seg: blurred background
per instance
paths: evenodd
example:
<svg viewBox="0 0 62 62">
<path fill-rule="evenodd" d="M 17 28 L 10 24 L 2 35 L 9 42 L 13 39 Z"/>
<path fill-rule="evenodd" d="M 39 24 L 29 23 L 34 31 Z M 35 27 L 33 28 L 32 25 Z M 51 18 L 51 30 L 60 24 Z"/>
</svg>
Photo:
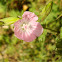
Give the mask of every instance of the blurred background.
<svg viewBox="0 0 62 62">
<path fill-rule="evenodd" d="M 44 30 L 43 34 L 33 41 L 31 42 L 27 42 L 20 40 L 14 36 L 13 25 L 14 24 L 7 26 L 0 26 L 0 62 L 62 62 L 62 0 L 53 0 L 53 2 L 51 6 L 51 10 L 48 15 L 47 15 L 45 19 L 42 19 L 42 16 L 45 14 L 41 14 L 41 13 L 43 9 L 46 5 L 47 3 L 48 5 L 48 2 L 52 1 L 50 0 L 0 0 L 0 19 L 1 19 L 12 16 L 16 17 L 19 16 L 23 16 L 21 15 L 25 12 L 23 11 L 30 11 L 35 13 L 39 18 L 38 22 L 39 21 L 41 21 L 41 25 L 43 26 Z M 50 7 L 48 10 L 44 10 L 46 11 L 50 10 Z M 0 23 L 1 25 L 1 21 Z"/>
</svg>

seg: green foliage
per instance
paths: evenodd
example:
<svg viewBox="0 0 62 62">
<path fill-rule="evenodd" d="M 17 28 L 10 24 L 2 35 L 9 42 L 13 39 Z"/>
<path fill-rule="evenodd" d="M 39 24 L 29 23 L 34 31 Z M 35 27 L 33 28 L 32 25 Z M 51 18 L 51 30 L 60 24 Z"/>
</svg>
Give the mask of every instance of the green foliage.
<svg viewBox="0 0 62 62">
<path fill-rule="evenodd" d="M 11 38 L 12 39 L 14 40 L 11 40 L 11 44 L 14 45 L 16 45 L 18 41 L 18 37 L 17 39 L 13 34 Z"/>
<path fill-rule="evenodd" d="M 8 35 L 3 35 L 3 38 L 7 44 L 10 44 L 10 37 L 9 39 Z"/>
<path fill-rule="evenodd" d="M 0 21 L 0 25 L 1 27 L 4 23 L 5 22 Z"/>
<path fill-rule="evenodd" d="M 16 17 L 9 17 L 7 18 L 1 19 L 0 21 L 3 21 L 4 23 L 4 25 L 8 25 L 12 24 L 20 19 Z"/>
<path fill-rule="evenodd" d="M 44 43 L 47 33 L 47 32 L 44 28 L 43 34 L 40 36 L 38 38 L 39 41 L 43 41 Z"/>
<path fill-rule="evenodd" d="M 60 29 L 60 37 L 62 40 L 62 26 Z"/>
<path fill-rule="evenodd" d="M 5 14 L 5 6 L 3 6 L 0 2 L 0 16 L 1 14 L 0 18 L 3 18 Z"/>
<path fill-rule="evenodd" d="M 42 10 L 41 14 L 40 12 L 41 18 L 42 21 L 48 16 L 51 11 L 52 7 L 52 1 L 50 1 Z"/>
<path fill-rule="evenodd" d="M 13 54 L 15 51 L 15 47 L 11 45 L 10 44 L 6 50 L 6 53 L 9 54 Z"/>
<path fill-rule="evenodd" d="M 10 11 L 9 12 L 10 16 L 13 17 L 22 16 L 22 15 L 24 11 L 22 10 L 21 12 L 17 10 L 18 11 L 12 10 Z"/>
<path fill-rule="evenodd" d="M 0 3 L 0 16 L 1 14 L 0 19 L 0 62 L 10 62 L 8 61 L 13 62 L 62 62 L 62 15 L 61 6 L 62 4 L 60 4 L 61 2 L 61 0 L 53 0 L 53 2 L 49 0 L 48 1 L 46 0 L 7 0 L 7 3 L 6 0 L 1 0 Z M 27 5 L 28 7 L 28 9 L 26 10 L 28 10 L 35 13 L 39 18 L 38 20 L 41 24 L 43 26 L 44 30 L 42 34 L 43 35 L 41 35 L 32 42 L 25 42 L 21 40 L 20 40 L 14 36 L 13 29 L 14 26 L 10 25 L 12 24 L 18 20 L 20 19 L 16 16 L 22 16 L 23 12 L 24 12 L 23 7 L 23 5 Z M 2 25 L 8 25 L 8 28 L 6 28 Z"/>
</svg>

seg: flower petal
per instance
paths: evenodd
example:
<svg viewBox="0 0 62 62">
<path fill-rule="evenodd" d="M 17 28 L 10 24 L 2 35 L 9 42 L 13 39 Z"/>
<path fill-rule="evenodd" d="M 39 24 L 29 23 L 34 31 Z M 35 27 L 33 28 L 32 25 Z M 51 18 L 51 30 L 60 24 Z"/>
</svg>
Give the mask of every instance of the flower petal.
<svg viewBox="0 0 62 62">
<path fill-rule="evenodd" d="M 36 39 L 36 37 L 33 33 L 27 32 L 25 32 L 24 41 L 29 42 L 34 41 L 32 40 Z"/>
<path fill-rule="evenodd" d="M 32 30 L 33 34 L 37 36 L 37 37 L 41 35 L 43 32 L 43 28 L 39 22 L 33 22 L 32 20 L 31 25 L 33 27 Z"/>
<path fill-rule="evenodd" d="M 22 17 L 26 17 L 28 15 L 32 13 L 28 11 L 25 11 L 23 15 L 22 16 Z"/>
<path fill-rule="evenodd" d="M 40 36 L 43 32 L 43 28 L 39 22 L 35 22 L 39 19 L 38 18 L 34 13 L 28 11 L 24 12 L 24 13 L 22 17 L 24 17 L 22 19 L 17 21 L 17 22 L 14 23 L 14 27 L 15 25 L 14 30 L 15 36 L 21 40 L 23 40 L 27 42 L 30 42 L 34 40 L 35 38 L 36 40 L 36 37 Z M 29 27 L 27 29 L 23 29 L 22 30 L 22 26 L 24 28 L 24 26 L 25 26 Z"/>
<path fill-rule="evenodd" d="M 27 11 L 23 13 L 25 14 L 22 15 L 22 17 L 31 21 L 37 21 L 38 19 L 38 18 L 34 13 Z"/>
<path fill-rule="evenodd" d="M 16 26 L 14 29 L 15 36 L 20 39 L 21 39 L 21 34 L 22 30 L 21 32 Z"/>
<path fill-rule="evenodd" d="M 19 20 L 15 22 L 14 25 L 15 26 L 19 26 L 21 22 L 21 20 Z"/>
</svg>

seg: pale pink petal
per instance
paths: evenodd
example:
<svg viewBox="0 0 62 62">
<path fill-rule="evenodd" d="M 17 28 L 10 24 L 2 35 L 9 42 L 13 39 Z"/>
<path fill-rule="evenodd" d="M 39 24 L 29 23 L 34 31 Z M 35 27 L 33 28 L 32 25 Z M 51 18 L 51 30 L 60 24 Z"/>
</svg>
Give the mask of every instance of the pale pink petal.
<svg viewBox="0 0 62 62">
<path fill-rule="evenodd" d="M 31 25 L 33 28 L 32 27 L 33 35 L 34 33 L 37 37 L 40 36 L 43 32 L 43 28 L 39 22 L 33 22 L 32 20 Z"/>
<path fill-rule="evenodd" d="M 21 20 L 19 20 L 15 22 L 14 25 L 15 26 L 19 26 L 21 22 Z"/>
<path fill-rule="evenodd" d="M 29 20 L 31 21 L 37 21 L 38 19 L 38 17 L 34 17 Z"/>
<path fill-rule="evenodd" d="M 37 27 L 36 30 L 33 31 L 33 32 L 37 37 L 41 35 L 43 32 L 43 28 L 41 27 Z"/>
<path fill-rule="evenodd" d="M 21 39 L 21 32 L 16 26 L 14 29 L 15 36 L 20 39 Z"/>
<path fill-rule="evenodd" d="M 28 11 L 24 12 L 24 13 L 22 17 L 26 19 L 26 18 L 31 21 L 37 21 L 38 19 L 38 18 L 34 13 Z"/>
<path fill-rule="evenodd" d="M 26 17 L 25 16 L 30 14 L 32 12 L 27 11 L 26 10 L 22 16 L 22 17 Z"/>
<path fill-rule="evenodd" d="M 28 30 L 28 32 L 25 32 L 24 37 L 24 41 L 30 42 L 31 41 L 35 40 L 36 38 L 36 37 L 32 32 L 31 34 Z"/>
<path fill-rule="evenodd" d="M 31 21 L 37 21 L 38 19 L 38 17 L 33 13 L 29 15 Z"/>
<path fill-rule="evenodd" d="M 25 34 L 26 33 L 22 31 L 21 36 L 20 36 L 23 41 L 26 37 Z"/>
<path fill-rule="evenodd" d="M 27 11 L 25 12 L 24 13 L 22 17 L 24 17 L 22 19 L 17 21 L 17 22 L 14 23 L 14 27 L 15 25 L 14 30 L 15 36 L 21 40 L 23 40 L 27 42 L 28 42 L 32 41 L 36 39 L 36 37 L 40 36 L 43 32 L 43 28 L 39 22 L 35 22 L 39 19 L 38 18 L 34 13 Z M 26 29 L 24 28 L 27 27 Z M 23 28 L 23 29 L 22 30 L 22 28 Z"/>
</svg>

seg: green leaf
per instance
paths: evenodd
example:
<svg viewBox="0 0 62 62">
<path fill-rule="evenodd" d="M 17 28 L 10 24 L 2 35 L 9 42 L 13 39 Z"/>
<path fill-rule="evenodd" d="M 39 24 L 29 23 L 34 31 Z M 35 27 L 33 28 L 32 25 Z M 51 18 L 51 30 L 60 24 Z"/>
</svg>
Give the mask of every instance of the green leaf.
<svg viewBox="0 0 62 62">
<path fill-rule="evenodd" d="M 46 36 L 47 32 L 47 30 L 45 28 L 43 32 L 38 38 L 38 40 L 41 41 L 45 41 Z"/>
<path fill-rule="evenodd" d="M 39 14 L 42 16 L 41 19 L 42 21 L 48 16 L 51 11 L 52 7 L 52 1 L 50 1 L 43 9 L 41 13 Z"/>
<path fill-rule="evenodd" d="M 13 45 L 9 45 L 6 50 L 7 55 L 8 54 L 12 54 L 11 55 L 15 52 L 15 47 Z"/>
<path fill-rule="evenodd" d="M 0 25 L 1 27 L 4 23 L 5 22 L 0 21 Z"/>
<path fill-rule="evenodd" d="M 60 39 L 62 39 L 62 26 L 60 29 Z"/>
<path fill-rule="evenodd" d="M 57 50 L 57 53 L 62 56 L 62 39 L 57 38 L 56 40 L 57 40 L 56 46 Z"/>
<path fill-rule="evenodd" d="M 4 25 L 9 25 L 14 23 L 20 19 L 16 17 L 7 17 L 9 18 L 0 19 L 1 22 L 4 22 Z M 2 24 L 1 23 L 1 25 L 2 25 Z"/>
</svg>

